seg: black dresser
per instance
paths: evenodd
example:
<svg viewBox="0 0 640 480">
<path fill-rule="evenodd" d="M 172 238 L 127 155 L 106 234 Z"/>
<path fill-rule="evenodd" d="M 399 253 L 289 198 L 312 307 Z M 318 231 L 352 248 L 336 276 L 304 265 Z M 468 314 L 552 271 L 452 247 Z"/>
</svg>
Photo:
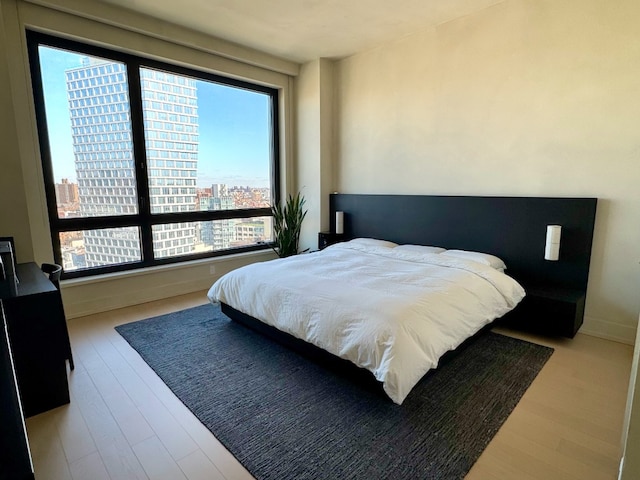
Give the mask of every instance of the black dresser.
<svg viewBox="0 0 640 480">
<path fill-rule="evenodd" d="M 4 299 L 4 311 L 25 418 L 62 405 L 69 403 L 69 394 L 66 361 L 67 355 L 64 312 L 60 292 L 36 264 L 31 262 L 16 265 L 16 273 L 19 280 L 16 294 Z"/>
<path fill-rule="evenodd" d="M 0 432 L 0 480 L 33 480 L 34 476 L 25 426 L 23 413 L 21 407 L 11 351 L 8 338 L 2 300 L 0 300 L 0 423 L 1 427 Z"/>
</svg>

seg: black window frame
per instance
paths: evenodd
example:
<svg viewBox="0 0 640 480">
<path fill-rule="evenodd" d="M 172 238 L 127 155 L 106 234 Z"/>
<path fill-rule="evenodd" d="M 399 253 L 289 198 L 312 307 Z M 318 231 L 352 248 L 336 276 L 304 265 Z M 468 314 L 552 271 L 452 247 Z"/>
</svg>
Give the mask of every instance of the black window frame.
<svg viewBox="0 0 640 480">
<path fill-rule="evenodd" d="M 140 261 L 67 271 L 63 270 L 62 278 L 86 277 L 115 272 L 131 270 L 253 251 L 270 249 L 274 243 L 268 242 L 247 246 L 154 259 L 152 226 L 166 224 L 273 216 L 270 207 L 226 210 L 196 211 L 168 213 L 151 213 L 147 167 L 147 162 L 140 69 L 147 68 L 162 70 L 219 84 L 269 95 L 271 102 L 270 116 L 271 128 L 271 199 L 274 205 L 280 202 L 280 167 L 279 90 L 275 88 L 124 52 L 26 29 L 26 34 L 40 151 L 43 170 L 49 221 L 55 262 L 62 265 L 62 255 L 59 234 L 63 232 L 126 227 L 138 227 L 140 231 L 140 246 L 142 259 Z M 118 216 L 58 218 L 54 174 L 50 148 L 38 47 L 41 45 L 104 58 L 124 63 L 127 68 L 133 149 L 138 200 L 138 213 Z"/>
</svg>

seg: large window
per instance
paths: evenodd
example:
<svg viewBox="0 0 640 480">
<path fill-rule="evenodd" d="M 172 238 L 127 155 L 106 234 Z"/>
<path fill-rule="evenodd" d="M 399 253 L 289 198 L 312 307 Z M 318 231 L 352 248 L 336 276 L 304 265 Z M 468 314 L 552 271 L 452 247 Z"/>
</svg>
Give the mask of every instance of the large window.
<svg viewBox="0 0 640 480">
<path fill-rule="evenodd" d="M 29 55 L 55 260 L 63 265 L 65 278 L 123 270 L 268 247 L 272 237 L 271 205 L 278 201 L 278 165 L 277 90 L 253 84 L 28 31 Z"/>
</svg>

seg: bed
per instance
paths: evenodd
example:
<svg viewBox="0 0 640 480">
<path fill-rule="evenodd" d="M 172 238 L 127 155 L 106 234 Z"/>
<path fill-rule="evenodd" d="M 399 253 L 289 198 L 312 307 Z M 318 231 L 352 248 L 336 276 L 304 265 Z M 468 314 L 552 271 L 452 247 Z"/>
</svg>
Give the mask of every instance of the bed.
<svg viewBox="0 0 640 480">
<path fill-rule="evenodd" d="M 524 296 L 524 290 L 515 280 L 503 273 L 504 264 L 495 256 L 414 245 L 397 245 L 391 242 L 361 238 L 328 247 L 323 251 L 249 265 L 229 273 L 214 283 L 208 294 L 210 301 L 224 303 L 243 313 L 349 361 L 373 374 L 391 400 L 400 405 L 425 373 L 437 366 L 440 358 L 447 352 L 454 349 L 489 323 L 512 309 Z"/>
<path fill-rule="evenodd" d="M 393 402 L 401 404 L 416 383 L 445 357 L 494 320 L 521 309 L 527 302 L 521 301 L 528 287 L 539 285 L 555 288 L 578 288 L 586 291 L 597 200 L 592 198 L 468 197 L 331 194 L 331 228 L 336 211 L 344 211 L 346 242 L 334 245 L 322 251 L 246 266 L 227 274 L 213 284 L 208 294 L 211 302 L 219 302 L 227 315 L 296 348 L 302 346 L 358 366 L 377 379 Z M 545 232 L 548 223 L 564 226 L 560 262 L 548 262 L 543 259 Z"/>
</svg>

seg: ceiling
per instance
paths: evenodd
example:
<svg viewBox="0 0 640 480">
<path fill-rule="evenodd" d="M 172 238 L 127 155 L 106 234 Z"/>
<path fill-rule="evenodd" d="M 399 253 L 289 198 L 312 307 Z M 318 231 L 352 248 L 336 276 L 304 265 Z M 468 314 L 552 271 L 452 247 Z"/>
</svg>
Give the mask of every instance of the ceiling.
<svg viewBox="0 0 640 480">
<path fill-rule="evenodd" d="M 335 59 L 349 56 L 410 34 L 476 12 L 502 0 L 260 0 L 101 0 L 113 4 L 142 13 L 290 60 L 301 63 L 322 57 Z"/>
</svg>

